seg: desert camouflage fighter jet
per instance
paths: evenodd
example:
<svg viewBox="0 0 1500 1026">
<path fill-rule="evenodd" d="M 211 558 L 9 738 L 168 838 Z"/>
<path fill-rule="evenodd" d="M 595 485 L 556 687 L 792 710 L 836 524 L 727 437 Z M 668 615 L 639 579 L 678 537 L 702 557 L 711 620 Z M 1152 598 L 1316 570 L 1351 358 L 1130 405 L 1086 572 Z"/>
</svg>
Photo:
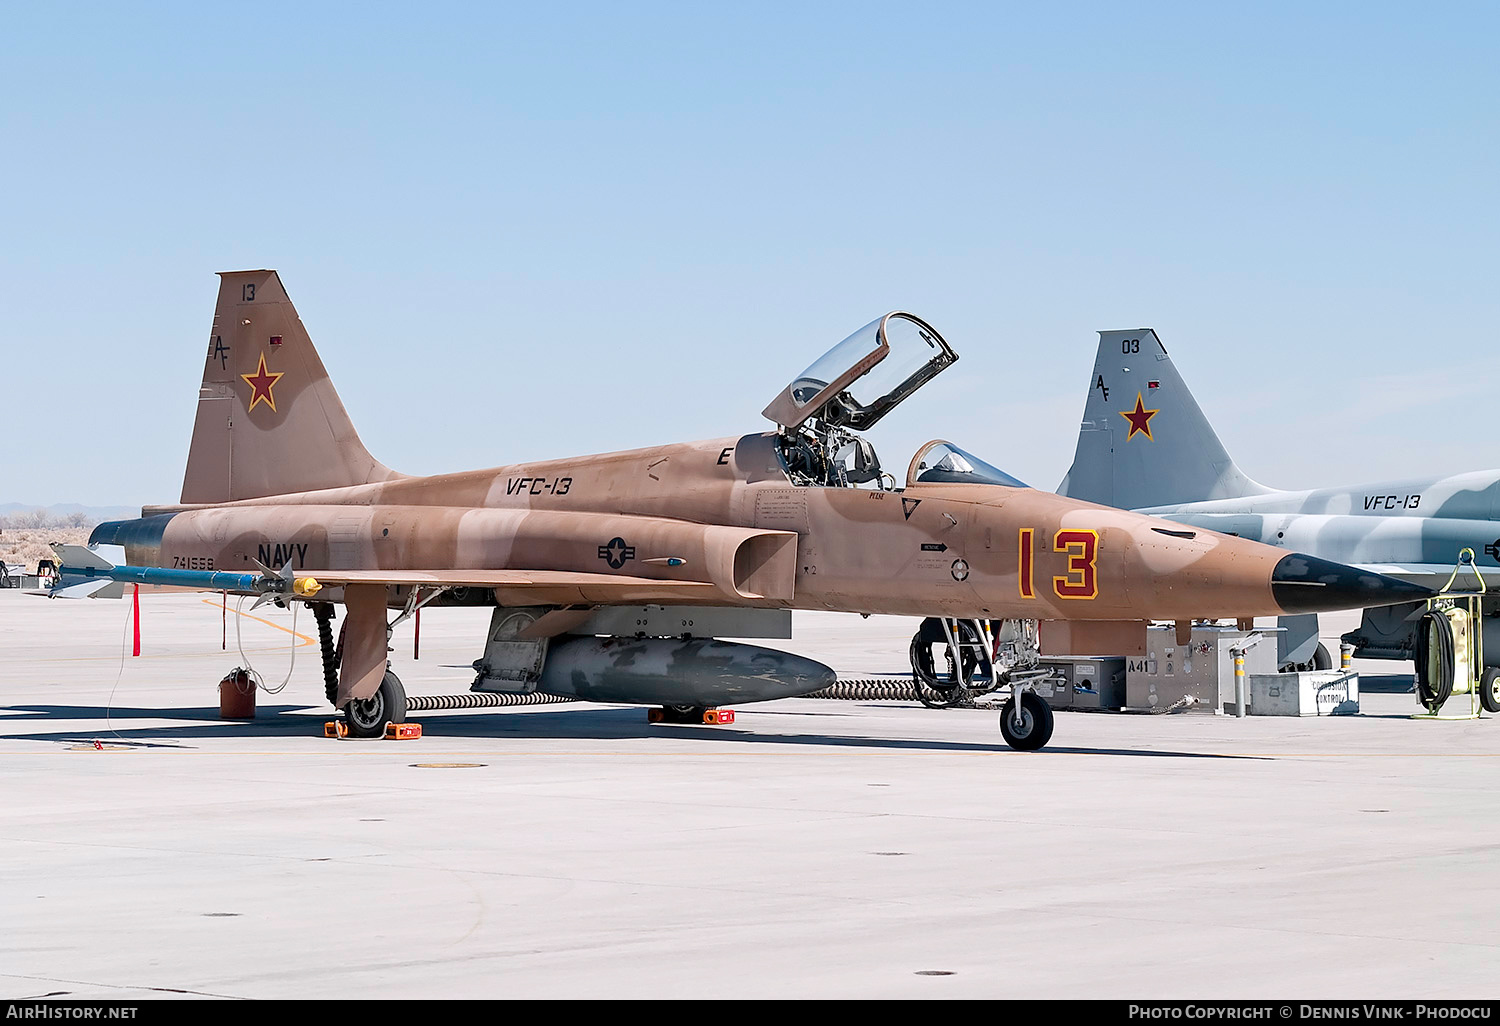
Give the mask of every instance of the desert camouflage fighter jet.
<svg viewBox="0 0 1500 1026">
<path fill-rule="evenodd" d="M 1292 491 L 1273 490 L 1249 478 L 1228 454 L 1152 328 L 1101 332 L 1073 465 L 1058 490 L 1059 494 L 1157 515 L 1193 527 L 1209 529 L 1350 564 L 1431 587 L 1442 587 L 1452 576 L 1463 549 L 1470 548 L 1482 573 L 1500 566 L 1500 471 L 1491 470 L 1444 477 L 1420 477 L 1345 487 Z M 1363 658 L 1412 659 L 1416 625 L 1407 618 L 1417 607 L 1409 604 L 1366 609 L 1360 627 L 1344 637 Z M 1315 615 L 1283 619 L 1282 662 L 1289 665 L 1327 667 L 1332 657 L 1319 642 Z M 1484 652 L 1491 667 L 1500 665 L 1500 605 L 1485 600 Z M 1499 675 L 1490 672 L 1484 679 L 1486 705 L 1500 708 Z"/>
<path fill-rule="evenodd" d="M 480 604 L 494 609 L 473 689 L 497 692 L 543 692 L 595 701 L 700 710 L 811 693 L 833 682 L 833 670 L 807 658 L 718 638 L 789 637 L 790 608 L 1051 622 L 1066 651 L 1144 651 L 1144 621 L 1270 615 L 1412 600 L 1427 593 L 1421 587 L 1263 545 L 1032 490 L 953 445 L 932 441 L 915 454 L 901 489 L 861 433 L 958 357 L 933 328 L 910 313 L 888 313 L 853 333 L 781 390 L 764 412 L 772 429 L 705 441 L 434 476 L 409 476 L 389 469 L 365 450 L 276 272 L 261 270 L 222 274 L 180 503 L 145 508 L 140 519 L 102 524 L 64 576 L 65 588 L 101 588 L 120 581 L 193 586 L 309 603 L 319 621 L 328 696 L 356 735 L 373 736 L 404 717 L 406 696 L 387 659 L 392 624 L 425 604 Z M 1051 713 L 1034 693 L 1019 686 L 1002 713 L 1002 732 L 1015 747 L 1038 748 L 1051 732 Z M 330 643 L 334 603 L 345 607 L 342 644 Z"/>
</svg>

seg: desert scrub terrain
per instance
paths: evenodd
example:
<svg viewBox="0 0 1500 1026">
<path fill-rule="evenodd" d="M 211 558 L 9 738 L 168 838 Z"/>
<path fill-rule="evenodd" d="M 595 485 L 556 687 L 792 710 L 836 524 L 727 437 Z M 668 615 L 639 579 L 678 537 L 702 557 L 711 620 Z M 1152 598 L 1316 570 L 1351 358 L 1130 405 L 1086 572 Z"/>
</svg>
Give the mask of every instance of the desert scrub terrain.
<svg viewBox="0 0 1500 1026">
<path fill-rule="evenodd" d="M 25 512 L 0 515 L 0 561 L 11 564 L 24 563 L 28 573 L 36 573 L 38 560 L 54 557 L 49 543 L 85 544 L 96 521 L 86 514 L 55 515 L 41 509 Z"/>
</svg>

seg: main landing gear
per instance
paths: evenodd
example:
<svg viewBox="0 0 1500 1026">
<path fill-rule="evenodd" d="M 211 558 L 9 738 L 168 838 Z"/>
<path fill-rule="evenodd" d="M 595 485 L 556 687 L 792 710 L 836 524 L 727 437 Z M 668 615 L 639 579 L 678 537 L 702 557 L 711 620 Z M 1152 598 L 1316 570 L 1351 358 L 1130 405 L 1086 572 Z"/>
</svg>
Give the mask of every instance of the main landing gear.
<svg viewBox="0 0 1500 1026">
<path fill-rule="evenodd" d="M 398 676 L 387 666 L 382 681 L 373 695 L 365 699 L 351 699 L 342 706 L 348 736 L 356 738 L 380 738 L 386 736 L 387 725 L 405 723 L 408 703 L 404 687 Z M 342 630 L 338 645 L 334 644 L 332 633 L 333 606 L 328 603 L 314 603 L 313 612 L 317 623 L 326 695 L 330 704 L 336 704 L 344 638 Z"/>
<path fill-rule="evenodd" d="M 405 723 L 407 708 L 407 698 L 402 683 L 395 673 L 388 669 L 376 693 L 369 699 L 353 699 L 344 705 L 343 710 L 350 737 L 361 738 L 380 738 L 385 736 L 387 724 Z"/>
</svg>

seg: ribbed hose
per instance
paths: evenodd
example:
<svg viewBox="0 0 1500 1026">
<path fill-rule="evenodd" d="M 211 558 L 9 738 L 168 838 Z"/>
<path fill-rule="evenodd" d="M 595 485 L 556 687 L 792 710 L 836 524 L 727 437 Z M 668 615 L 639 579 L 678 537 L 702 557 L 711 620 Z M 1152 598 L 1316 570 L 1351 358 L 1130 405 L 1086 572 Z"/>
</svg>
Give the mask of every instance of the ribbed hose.
<svg viewBox="0 0 1500 1026">
<path fill-rule="evenodd" d="M 312 608 L 317 624 L 327 700 L 331 706 L 335 703 L 338 681 L 338 665 L 331 630 L 334 609 L 330 603 L 313 603 Z"/>
<path fill-rule="evenodd" d="M 466 694 L 446 696 L 407 696 L 407 711 L 426 711 L 454 709 L 500 707 L 576 702 L 580 699 L 537 692 L 529 694 L 482 692 L 471 692 Z M 872 678 L 839 681 L 824 689 L 800 697 L 811 698 L 853 700 L 909 700 L 914 697 L 912 680 L 897 678 L 888 679 Z"/>
<path fill-rule="evenodd" d="M 840 680 L 826 688 L 800 697 L 823 699 L 861 700 L 911 700 L 916 698 L 913 680 L 905 678 L 869 678 L 861 679 Z"/>
<path fill-rule="evenodd" d="M 407 700 L 407 712 L 452 709 L 499 707 L 576 702 L 576 698 L 540 693 L 521 694 L 517 693 L 472 692 L 467 694 L 448 696 L 409 696 Z"/>
<path fill-rule="evenodd" d="M 1425 705 L 1434 712 L 1451 696 L 1456 673 L 1455 656 L 1455 640 L 1451 623 L 1442 610 L 1429 610 L 1419 621 L 1416 633 L 1415 670 L 1417 693 Z M 1437 646 L 1437 680 L 1429 680 L 1430 646 L 1435 642 Z"/>
</svg>

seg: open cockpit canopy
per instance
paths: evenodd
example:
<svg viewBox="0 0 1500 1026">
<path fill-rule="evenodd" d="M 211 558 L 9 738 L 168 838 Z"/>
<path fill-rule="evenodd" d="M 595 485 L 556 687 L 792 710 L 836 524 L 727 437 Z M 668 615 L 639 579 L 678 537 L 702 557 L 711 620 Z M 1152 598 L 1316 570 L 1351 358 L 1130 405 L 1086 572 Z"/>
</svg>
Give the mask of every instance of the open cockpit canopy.
<svg viewBox="0 0 1500 1026">
<path fill-rule="evenodd" d="M 957 359 L 957 354 L 930 325 L 913 315 L 897 311 L 874 320 L 833 347 L 798 376 L 765 409 L 763 414 L 784 429 L 796 429 L 812 419 L 830 427 L 866 431 L 900 402 Z"/>
<path fill-rule="evenodd" d="M 763 412 L 778 425 L 777 452 L 783 467 L 793 483 L 805 486 L 897 488 L 893 476 L 882 469 L 871 443 L 862 434 L 911 394 L 957 359 L 957 354 L 930 325 L 911 314 L 897 311 L 872 321 L 832 348 L 793 380 Z"/>
</svg>

